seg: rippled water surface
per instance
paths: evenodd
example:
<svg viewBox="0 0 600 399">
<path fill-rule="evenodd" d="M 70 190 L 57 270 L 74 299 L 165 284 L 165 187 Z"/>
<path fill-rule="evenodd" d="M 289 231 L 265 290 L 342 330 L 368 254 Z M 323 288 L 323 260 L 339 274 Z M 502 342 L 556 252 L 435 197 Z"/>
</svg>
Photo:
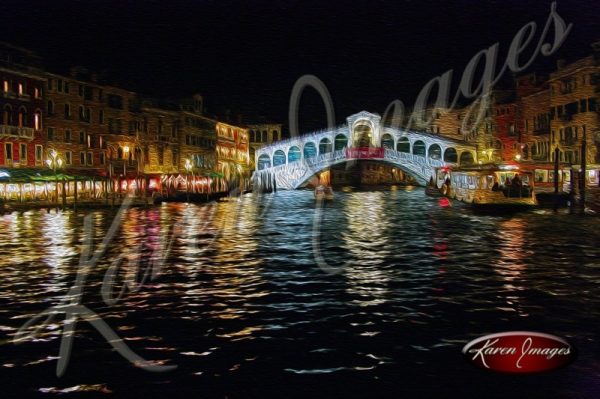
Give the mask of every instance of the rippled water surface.
<svg viewBox="0 0 600 399">
<path fill-rule="evenodd" d="M 600 218 L 536 212 L 505 216 L 475 215 L 466 208 L 426 197 L 421 189 L 410 190 L 340 193 L 319 212 L 310 191 L 281 192 L 262 196 L 250 194 L 238 200 L 202 205 L 168 204 L 151 208 L 131 208 L 118 215 L 116 210 L 94 211 L 89 218 L 89 228 L 84 228 L 84 212 L 31 211 L 0 216 L 0 380 L 6 397 L 179 397 L 453 397 L 600 398 Z M 461 349 L 471 339 L 489 333 L 509 330 L 533 330 L 564 336 L 578 348 L 579 356 L 572 365 L 549 373 L 524 376 L 500 375 L 476 369 L 463 359 Z M 111 242 L 85 279 L 81 303 L 97 314 L 132 351 L 158 365 L 178 365 L 174 371 L 153 373 L 136 367 L 114 350 L 94 325 L 79 319 L 67 371 L 61 378 L 56 377 L 57 358 L 64 329 L 64 313 L 40 327 L 35 339 L 14 345 L 14 334 L 32 317 L 61 302 L 75 282 L 81 255 L 91 241 L 97 251 L 106 236 Z"/>
</svg>

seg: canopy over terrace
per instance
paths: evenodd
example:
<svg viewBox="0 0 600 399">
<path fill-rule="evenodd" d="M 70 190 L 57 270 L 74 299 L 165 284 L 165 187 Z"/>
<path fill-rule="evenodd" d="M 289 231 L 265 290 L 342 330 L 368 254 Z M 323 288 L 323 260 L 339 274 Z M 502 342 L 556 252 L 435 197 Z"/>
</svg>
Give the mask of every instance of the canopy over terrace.
<svg viewBox="0 0 600 399">
<path fill-rule="evenodd" d="M 73 195 L 76 202 L 77 190 L 82 197 L 96 198 L 100 194 L 103 188 L 101 182 L 104 177 L 89 173 L 77 174 L 71 173 L 67 170 L 55 170 L 44 168 L 15 168 L 13 169 L 0 169 L 0 197 L 4 200 L 12 200 L 21 202 L 27 200 L 50 200 L 52 196 L 57 197 L 60 191 L 64 197 Z"/>
<path fill-rule="evenodd" d="M 70 175 L 60 172 L 54 173 L 54 171 L 46 169 L 20 168 L 18 169 L 0 169 L 0 183 L 16 183 L 51 182 L 69 180 L 76 180 L 77 176 Z"/>
</svg>

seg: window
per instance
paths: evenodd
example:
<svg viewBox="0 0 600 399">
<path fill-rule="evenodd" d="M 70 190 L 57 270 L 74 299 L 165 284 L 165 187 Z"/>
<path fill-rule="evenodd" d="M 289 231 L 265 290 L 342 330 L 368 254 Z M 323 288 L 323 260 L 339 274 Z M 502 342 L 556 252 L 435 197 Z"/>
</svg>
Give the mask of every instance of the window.
<svg viewBox="0 0 600 399">
<path fill-rule="evenodd" d="M 70 106 L 69 104 L 65 104 L 64 107 L 64 115 L 65 119 L 70 119 L 71 117 L 71 111 Z"/>
<path fill-rule="evenodd" d="M 65 129 L 64 140 L 66 143 L 70 143 L 72 139 L 72 135 L 70 130 L 67 129 L 66 131 Z"/>
<path fill-rule="evenodd" d="M 23 95 L 24 93 L 24 87 L 22 83 L 19 83 L 18 86 L 18 93 L 19 95 Z"/>
<path fill-rule="evenodd" d="M 54 115 L 55 110 L 54 106 L 54 102 L 50 100 L 49 100 L 47 104 L 47 112 L 49 116 Z"/>
<path fill-rule="evenodd" d="M 25 108 L 21 107 L 19 110 L 18 117 L 18 126 L 21 127 L 25 126 L 26 124 L 27 116 L 27 112 Z"/>
<path fill-rule="evenodd" d="M 53 79 L 48 79 L 47 84 L 47 86 L 49 91 L 53 91 Z"/>
<path fill-rule="evenodd" d="M 101 165 L 105 165 L 106 161 L 106 156 L 104 152 L 103 152 L 99 154 L 99 161 Z"/>
<path fill-rule="evenodd" d="M 66 165 L 72 165 L 72 152 L 70 151 L 66 151 L 65 154 L 65 159 Z"/>
<path fill-rule="evenodd" d="M 84 152 L 80 152 L 80 165 L 85 165 L 86 157 L 86 153 Z"/>
<path fill-rule="evenodd" d="M 99 122 L 100 124 L 104 124 L 104 112 L 105 111 L 101 110 L 99 112 Z"/>
<path fill-rule="evenodd" d="M 34 90 L 34 98 L 39 99 L 41 98 L 41 90 L 37 87 L 35 87 Z"/>
<path fill-rule="evenodd" d="M 57 91 L 59 92 L 63 92 L 63 81 L 60 79 L 58 79 L 57 82 Z"/>
<path fill-rule="evenodd" d="M 47 132 L 47 137 L 48 141 L 54 141 L 55 139 L 54 128 L 52 127 L 48 127 Z"/>
<path fill-rule="evenodd" d="M 10 84 L 8 80 L 4 80 L 3 83 L 3 90 L 6 94 L 7 93 L 10 91 Z"/>
<path fill-rule="evenodd" d="M 81 84 L 79 84 L 79 93 L 78 93 L 80 97 L 83 97 L 83 85 Z"/>
<path fill-rule="evenodd" d="M 109 131 L 110 133 L 119 134 L 122 132 L 122 121 L 119 119 L 108 118 Z"/>
<path fill-rule="evenodd" d="M 87 165 L 93 165 L 93 152 L 88 152 L 87 155 Z"/>
<path fill-rule="evenodd" d="M 23 143 L 21 143 L 20 146 L 20 160 L 21 162 L 25 161 L 26 164 L 27 158 L 27 144 Z"/>
<path fill-rule="evenodd" d="M 112 108 L 119 109 L 123 109 L 123 100 L 121 96 L 113 94 L 109 94 L 108 97 L 108 106 Z"/>
<path fill-rule="evenodd" d="M 13 154 L 13 150 L 12 143 L 5 143 L 5 163 L 8 164 L 12 164 Z"/>
<path fill-rule="evenodd" d="M 85 132 L 81 131 L 79 134 L 79 144 L 83 145 L 83 143 L 84 145 L 86 141 L 85 138 Z"/>
<path fill-rule="evenodd" d="M 42 122 L 41 112 L 38 110 L 36 110 L 34 114 L 34 129 L 37 130 L 41 130 L 42 126 L 41 120 Z"/>
<path fill-rule="evenodd" d="M 69 82 L 65 81 L 64 84 L 64 93 L 69 93 Z"/>
<path fill-rule="evenodd" d="M 83 94 L 84 100 L 92 100 L 93 94 L 93 88 L 89 86 L 84 86 L 83 89 Z"/>
<path fill-rule="evenodd" d="M 159 147 L 157 150 L 158 156 L 158 163 L 161 167 L 163 165 L 164 159 L 164 149 L 163 147 Z"/>
<path fill-rule="evenodd" d="M 41 145 L 35 145 L 35 160 L 36 164 L 41 164 L 43 161 L 43 146 Z"/>
</svg>

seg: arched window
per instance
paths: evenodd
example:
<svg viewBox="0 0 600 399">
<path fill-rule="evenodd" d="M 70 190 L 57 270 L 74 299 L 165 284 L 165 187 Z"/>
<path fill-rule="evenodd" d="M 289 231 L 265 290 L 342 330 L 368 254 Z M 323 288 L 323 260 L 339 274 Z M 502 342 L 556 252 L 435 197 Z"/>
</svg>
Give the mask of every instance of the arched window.
<svg viewBox="0 0 600 399">
<path fill-rule="evenodd" d="M 299 161 L 301 157 L 301 153 L 299 147 L 295 146 L 293 146 L 289 148 L 288 153 L 288 163 Z"/>
<path fill-rule="evenodd" d="M 268 142 L 268 134 L 266 130 L 262 132 L 262 142 L 264 143 Z"/>
<path fill-rule="evenodd" d="M 466 152 L 461 153 L 460 158 L 460 165 L 471 165 L 474 163 L 474 159 L 472 153 L 468 151 L 464 151 Z"/>
<path fill-rule="evenodd" d="M 26 126 L 27 122 L 27 110 L 23 107 L 22 106 L 19 110 L 18 117 L 18 126 L 21 127 Z"/>
<path fill-rule="evenodd" d="M 272 133 L 272 135 L 273 141 L 277 141 L 280 140 L 279 133 L 277 130 L 273 130 Z"/>
<path fill-rule="evenodd" d="M 348 140 L 346 136 L 342 134 L 338 134 L 335 138 L 335 146 L 334 144 L 335 151 L 338 151 L 343 149 L 346 147 L 347 147 Z"/>
<path fill-rule="evenodd" d="M 4 107 L 3 112 L 3 117 L 2 121 L 4 125 L 12 125 L 12 109 L 10 105 L 6 104 Z"/>
<path fill-rule="evenodd" d="M 316 156 L 316 147 L 314 143 L 310 142 L 309 142 L 304 145 L 304 158 L 307 159 Z"/>
<path fill-rule="evenodd" d="M 442 155 L 441 152 L 441 147 L 437 144 L 432 144 L 429 148 L 428 152 L 428 156 L 430 159 L 439 160 L 440 160 Z"/>
<path fill-rule="evenodd" d="M 37 109 L 34 114 L 34 129 L 37 130 L 41 130 L 42 128 L 42 115 L 40 110 L 38 109 Z"/>
<path fill-rule="evenodd" d="M 397 151 L 399 152 L 410 153 L 410 144 L 408 138 L 404 137 L 401 137 L 398 141 L 396 148 Z"/>
<path fill-rule="evenodd" d="M 416 140 L 413 145 L 413 149 L 412 153 L 415 155 L 425 156 L 426 150 L 424 142 L 420 140 Z"/>
<path fill-rule="evenodd" d="M 457 152 L 454 148 L 447 148 L 444 153 L 444 161 L 447 162 L 453 163 L 457 163 L 458 159 Z"/>
<path fill-rule="evenodd" d="M 285 154 L 282 150 L 278 150 L 274 152 L 273 159 L 273 166 L 277 166 L 282 165 L 286 163 L 286 158 Z"/>
<path fill-rule="evenodd" d="M 387 134 L 387 133 L 383 135 L 381 139 L 381 145 L 383 148 L 392 149 L 394 148 L 394 141 L 393 137 L 389 134 Z"/>
<path fill-rule="evenodd" d="M 269 155 L 265 154 L 263 154 L 259 156 L 258 161 L 258 170 L 260 170 L 271 167 L 271 161 Z"/>
<path fill-rule="evenodd" d="M 320 140 L 319 147 L 319 155 L 332 152 L 332 145 L 331 140 L 327 138 L 324 138 Z"/>
</svg>

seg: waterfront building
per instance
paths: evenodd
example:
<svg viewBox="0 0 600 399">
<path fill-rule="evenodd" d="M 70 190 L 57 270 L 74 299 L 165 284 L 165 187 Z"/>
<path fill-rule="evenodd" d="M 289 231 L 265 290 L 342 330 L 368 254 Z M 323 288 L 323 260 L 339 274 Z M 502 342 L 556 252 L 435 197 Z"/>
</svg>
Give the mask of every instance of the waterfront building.
<svg viewBox="0 0 600 399">
<path fill-rule="evenodd" d="M 226 191 L 238 187 L 242 190 L 249 189 L 250 169 L 250 160 L 249 156 L 250 152 L 248 129 L 243 127 L 221 122 L 216 123 L 216 134 L 217 138 L 216 147 L 217 172 L 219 173 L 218 188 L 221 191 Z"/>
<path fill-rule="evenodd" d="M 43 80 L 40 76 L 41 66 L 41 59 L 30 51 L 4 43 L 0 43 L 0 90 L 2 94 L 0 98 L 0 110 L 1 114 L 0 127 L 0 167 L 11 168 L 44 166 L 44 143 L 42 131 L 44 125 L 43 102 Z"/>
<path fill-rule="evenodd" d="M 185 171 L 188 175 L 192 174 L 192 191 L 197 192 L 205 192 L 210 189 L 212 180 L 216 175 L 216 152 L 217 140 L 216 136 L 217 128 L 217 121 L 203 115 L 202 103 L 202 97 L 198 94 L 189 99 L 183 100 L 180 105 L 180 120 L 182 121 L 179 138 L 180 154 L 180 162 L 178 166 L 180 171 Z"/>
<path fill-rule="evenodd" d="M 264 146 L 280 140 L 282 139 L 282 125 L 273 123 L 264 123 L 262 124 L 250 124 L 246 126 L 248 129 L 250 150 L 249 148 L 250 164 L 251 171 L 256 169 L 255 160 L 255 152 Z"/>
<path fill-rule="evenodd" d="M 600 141 L 598 137 L 599 130 L 596 84 L 595 76 L 600 76 L 600 64 L 596 56 L 589 56 L 567 64 L 559 60 L 556 72 L 551 73 L 548 82 L 550 90 L 550 136 L 551 146 L 559 148 L 560 161 L 576 164 L 581 162 L 580 151 L 583 140 L 587 142 L 587 152 L 586 157 L 588 163 L 600 163 L 599 154 Z"/>
</svg>

